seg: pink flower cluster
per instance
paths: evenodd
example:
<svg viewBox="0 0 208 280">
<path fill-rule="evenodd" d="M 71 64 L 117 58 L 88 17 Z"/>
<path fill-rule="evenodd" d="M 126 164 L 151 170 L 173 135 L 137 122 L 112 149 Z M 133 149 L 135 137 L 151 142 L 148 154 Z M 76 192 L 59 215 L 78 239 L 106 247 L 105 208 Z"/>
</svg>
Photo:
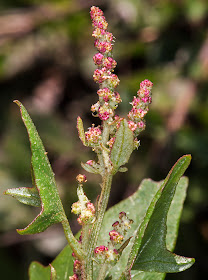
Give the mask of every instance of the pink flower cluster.
<svg viewBox="0 0 208 280">
<path fill-rule="evenodd" d="M 71 279 L 74 280 L 81 279 L 81 263 L 80 261 L 76 259 L 74 262 L 73 269 L 74 275 L 71 277 L 75 277 Z M 71 280 L 70 278 L 69 276 L 69 280 Z"/>
<path fill-rule="evenodd" d="M 85 137 L 87 142 L 89 146 L 94 146 L 98 145 L 101 139 L 101 133 L 102 133 L 100 128 L 99 126 L 97 127 L 91 126 L 93 127 L 88 128 L 88 130 L 89 131 L 85 132 Z"/>
<path fill-rule="evenodd" d="M 120 95 L 114 90 L 118 85 L 120 81 L 116 74 L 112 73 L 117 64 L 115 60 L 112 58 L 111 53 L 113 47 L 112 40 L 113 42 L 113 37 L 112 33 L 108 32 L 107 29 L 108 24 L 104 16 L 102 11 L 97 7 L 93 6 L 90 13 L 94 30 L 92 35 L 95 39 L 95 46 L 99 51 L 94 55 L 93 60 L 97 68 L 94 72 L 94 76 L 93 74 L 94 81 L 100 85 L 100 89 L 98 91 L 99 101 L 91 107 L 94 116 L 98 116 L 102 121 L 107 121 L 107 120 L 111 122 L 114 115 L 114 111 L 117 107 L 121 100 Z"/>
<path fill-rule="evenodd" d="M 96 247 L 94 251 L 94 255 L 97 261 L 101 264 L 105 263 L 114 264 L 116 263 L 119 257 L 118 251 L 115 249 L 111 249 L 105 246 L 101 245 L 101 246 Z"/>
<path fill-rule="evenodd" d="M 95 248 L 94 253 L 96 260 L 100 263 L 108 263 L 115 264 L 118 260 L 120 256 L 117 250 L 116 251 L 116 246 L 123 243 L 125 234 L 130 227 L 134 220 L 128 219 L 125 212 L 120 212 L 119 215 L 120 222 L 116 221 L 112 226 L 114 227 L 114 230 L 110 231 L 109 234 L 110 238 L 110 242 L 108 243 L 108 247 L 102 245 Z"/>
<path fill-rule="evenodd" d="M 77 259 L 74 253 L 72 253 L 72 257 L 74 257 L 75 258 L 73 266 L 73 274 L 74 272 L 73 276 L 71 276 L 70 275 L 69 280 L 81 280 L 82 272 L 82 266 L 81 262 Z M 82 241 L 82 231 L 78 241 L 80 244 Z"/>
<path fill-rule="evenodd" d="M 84 175 L 79 174 L 77 177 L 77 180 L 79 184 L 78 187 L 77 192 L 79 200 L 77 202 L 73 203 L 71 208 L 71 212 L 79 216 L 77 220 L 80 225 L 91 224 L 95 221 L 95 208 L 93 204 L 93 203 L 90 202 L 84 192 L 82 186 L 83 185 L 79 183 L 81 179 L 81 183 L 86 182 L 86 176 Z"/>
<path fill-rule="evenodd" d="M 77 219 L 78 223 L 81 225 L 89 224 L 93 222 L 94 222 L 95 218 L 95 208 L 93 203 L 89 202 L 87 202 L 86 206 L 83 207 L 79 201 L 72 204 L 72 208 L 71 212 L 80 216 Z"/>
<path fill-rule="evenodd" d="M 119 215 L 119 220 L 121 221 L 117 221 L 112 225 L 114 229 L 112 232 L 117 232 L 119 235 L 124 236 L 125 236 L 125 235 L 127 231 L 127 230 L 131 228 L 131 224 L 133 223 L 133 220 L 129 219 L 126 214 L 125 212 L 120 212 Z M 112 234 L 115 235 L 115 233 Z"/>
<path fill-rule="evenodd" d="M 144 118 L 147 113 L 149 109 L 148 107 L 152 100 L 151 91 L 153 84 L 152 82 L 146 79 L 140 83 L 140 88 L 137 93 L 137 98 L 135 95 L 133 100 L 130 104 L 132 105 L 132 108 L 128 115 L 129 121 L 128 120 L 129 127 L 134 133 L 137 136 L 141 131 L 145 129 L 145 123 Z"/>
</svg>

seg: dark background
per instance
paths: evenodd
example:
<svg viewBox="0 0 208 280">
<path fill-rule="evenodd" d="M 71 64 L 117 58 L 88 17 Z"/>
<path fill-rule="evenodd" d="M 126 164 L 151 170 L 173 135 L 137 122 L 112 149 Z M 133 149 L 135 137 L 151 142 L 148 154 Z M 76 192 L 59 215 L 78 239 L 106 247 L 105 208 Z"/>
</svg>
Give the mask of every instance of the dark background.
<svg viewBox="0 0 208 280">
<path fill-rule="evenodd" d="M 115 37 L 114 58 L 119 62 L 115 72 L 121 80 L 118 90 L 123 100 L 118 110 L 123 116 L 131 109 L 129 103 L 139 88 L 139 82 L 148 77 L 154 84 L 153 91 L 153 102 L 147 117 L 147 129 L 140 135 L 141 146 L 132 156 L 128 165 L 129 172 L 115 177 L 109 207 L 131 194 L 137 189 L 141 180 L 148 177 L 158 181 L 164 178 L 177 159 L 184 154 L 192 154 L 192 162 L 186 174 L 191 181 L 181 221 L 178 240 L 175 252 L 190 257 L 196 257 L 196 264 L 189 270 L 176 274 L 168 274 L 166 279 L 200 279 L 208 274 L 208 190 L 207 186 L 208 172 L 208 5 L 206 0 L 125 0 L 103 1 L 70 0 L 66 1 L 18 0 L 1 0 L 0 5 L 0 194 L 0 269 L 2 279 L 28 279 L 27 270 L 31 261 L 37 260 L 46 265 L 55 257 L 65 244 L 63 233 L 59 226 L 53 226 L 44 233 L 33 236 L 19 236 L 14 229 L 25 227 L 36 215 L 38 210 L 21 204 L 13 199 L 2 195 L 4 190 L 11 187 L 31 186 L 30 169 L 30 149 L 26 131 L 21 121 L 18 107 L 11 101 L 18 99 L 26 106 L 34 121 L 48 153 L 58 184 L 60 193 L 74 232 L 79 229 L 74 216 L 70 214 L 71 204 L 76 201 L 76 175 L 83 172 L 79 162 L 84 162 L 95 157 L 90 150 L 83 147 L 78 138 L 76 128 L 76 119 L 78 115 L 82 116 L 86 130 L 96 120 L 91 117 L 90 106 L 97 101 L 97 85 L 93 82 L 92 75 L 95 67 L 91 58 L 96 51 L 93 45 L 92 30 L 89 11 L 91 5 L 98 5 L 104 10 L 109 26 L 109 30 Z M 94 201 L 99 191 L 99 177 L 89 174 L 86 190 L 88 196 Z"/>
</svg>

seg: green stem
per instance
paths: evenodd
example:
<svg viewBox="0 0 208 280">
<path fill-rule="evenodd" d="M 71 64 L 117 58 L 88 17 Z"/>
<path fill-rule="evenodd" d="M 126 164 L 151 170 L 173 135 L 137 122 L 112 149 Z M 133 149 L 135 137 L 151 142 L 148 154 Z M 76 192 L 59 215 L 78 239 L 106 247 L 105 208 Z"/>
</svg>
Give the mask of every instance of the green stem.
<svg viewBox="0 0 208 280">
<path fill-rule="evenodd" d="M 90 225 L 86 224 L 87 225 L 83 225 L 82 230 L 82 248 L 84 252 L 87 252 L 88 247 L 89 243 L 89 235 Z M 82 279 L 88 279 L 87 276 L 86 268 L 87 264 L 87 255 L 82 262 Z"/>
<path fill-rule="evenodd" d="M 82 247 L 83 251 L 87 252 L 88 245 L 89 241 L 89 235 L 90 225 L 86 224 L 87 225 L 83 225 L 82 230 Z"/>
<path fill-rule="evenodd" d="M 84 258 L 85 253 L 84 252 L 81 248 L 81 246 L 78 242 L 74 236 L 72 232 L 68 221 L 66 217 L 62 222 L 62 224 L 67 241 L 70 246 L 75 254 L 78 258 L 79 260 L 83 260 Z"/>
<path fill-rule="evenodd" d="M 101 228 L 104 216 L 107 206 L 109 198 L 112 181 L 112 175 L 106 172 L 105 176 L 103 176 L 102 190 L 98 204 L 98 213 L 97 218 L 94 225 L 92 229 L 90 241 L 88 250 L 87 263 L 86 271 L 87 273 L 87 277 L 89 274 L 89 278 L 87 278 L 87 280 L 91 280 L 92 279 L 93 267 L 93 263 L 92 259 L 94 250 L 96 246 L 99 235 Z"/>
<path fill-rule="evenodd" d="M 102 138 L 102 142 L 104 146 L 105 146 L 109 139 L 109 126 L 107 122 L 105 121 L 103 121 L 103 127 Z"/>
</svg>

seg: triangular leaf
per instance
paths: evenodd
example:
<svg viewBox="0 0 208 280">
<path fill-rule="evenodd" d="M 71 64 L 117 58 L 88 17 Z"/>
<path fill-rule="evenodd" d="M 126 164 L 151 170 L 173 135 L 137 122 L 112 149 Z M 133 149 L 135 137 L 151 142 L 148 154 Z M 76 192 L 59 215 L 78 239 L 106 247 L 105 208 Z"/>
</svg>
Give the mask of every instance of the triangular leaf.
<svg viewBox="0 0 208 280">
<path fill-rule="evenodd" d="M 119 168 L 121 166 L 127 163 L 134 148 L 134 140 L 133 133 L 129 128 L 127 121 L 124 119 L 120 121 L 120 126 L 116 134 L 114 143 L 111 151 L 111 155 L 110 158 L 113 165 L 113 174 L 115 174 Z"/>
<path fill-rule="evenodd" d="M 131 253 L 131 259 L 135 259 L 132 269 L 133 270 L 163 272 L 179 272 L 184 270 L 193 265 L 195 259 L 182 257 L 171 253 L 171 252 L 166 249 L 167 219 L 168 212 L 176 190 L 176 188 L 180 178 L 183 174 L 190 163 L 191 157 L 188 155 L 180 158 L 169 173 L 163 184 L 151 203 L 146 215 L 137 233 Z M 133 257 L 136 253 L 136 259 Z"/>
<path fill-rule="evenodd" d="M 21 115 L 23 121 L 26 127 L 29 137 L 31 147 L 32 155 L 31 163 L 32 163 L 33 176 L 33 180 L 36 188 L 40 196 L 41 205 L 42 209 L 38 216 L 29 224 L 26 228 L 17 230 L 19 234 L 33 234 L 41 232 L 48 228 L 50 225 L 61 222 L 65 218 L 65 214 L 63 208 L 58 192 L 53 172 L 48 159 L 47 154 L 45 150 L 41 140 L 35 127 L 29 115 L 23 105 L 18 101 L 14 102 L 20 107 Z M 21 195 L 25 192 L 25 189 L 20 192 L 16 196 L 21 201 Z M 33 193 L 33 194 L 37 195 L 37 193 L 33 188 L 28 190 L 29 194 Z M 31 201 L 27 201 L 30 205 L 31 205 Z M 15 193 L 15 190 L 12 192 Z M 8 192 L 11 193 L 11 191 Z"/>
<path fill-rule="evenodd" d="M 142 182 L 137 191 L 131 196 L 117 204 L 111 208 L 106 212 L 103 224 L 98 243 L 98 245 L 106 245 L 109 241 L 109 232 L 113 229 L 111 226 L 118 218 L 118 214 L 122 211 L 126 212 L 129 218 L 133 219 L 134 222 L 131 226 L 131 228 L 128 232 L 127 239 L 132 236 L 144 218 L 148 208 L 152 200 L 161 186 L 163 182 L 155 182 L 150 179 L 146 179 L 142 181 Z M 188 180 L 186 177 L 182 177 L 179 182 L 176 191 L 175 195 L 173 200 L 168 214 L 167 229 L 167 236 L 166 240 L 168 249 L 173 251 L 176 241 L 180 219 L 188 185 Z M 110 272 L 114 280 L 118 280 L 120 278 L 121 272 L 127 264 L 129 254 L 131 250 L 133 240 L 131 239 L 130 243 L 124 250 L 118 263 L 113 267 L 112 267 Z M 132 280 L 163 280 L 165 276 L 165 273 L 147 272 L 143 272 L 135 270 L 131 272 L 131 276 Z M 95 266 L 96 270 L 99 268 Z M 123 278 L 126 280 L 128 278 Z"/>
</svg>

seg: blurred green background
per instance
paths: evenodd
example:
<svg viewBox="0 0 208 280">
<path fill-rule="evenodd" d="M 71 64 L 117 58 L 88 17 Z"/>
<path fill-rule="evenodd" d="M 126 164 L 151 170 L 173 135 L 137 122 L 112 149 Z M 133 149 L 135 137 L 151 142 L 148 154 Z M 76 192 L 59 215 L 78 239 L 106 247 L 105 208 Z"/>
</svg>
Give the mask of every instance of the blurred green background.
<svg viewBox="0 0 208 280">
<path fill-rule="evenodd" d="M 47 150 L 56 177 L 63 202 L 74 232 L 79 229 L 75 219 L 70 213 L 71 204 L 77 200 L 75 176 L 83 172 L 79 164 L 95 157 L 90 150 L 82 146 L 78 138 L 76 128 L 76 118 L 79 114 L 84 119 L 85 129 L 98 120 L 91 117 L 90 106 L 97 101 L 97 86 L 92 79 L 94 68 L 92 57 L 96 51 L 93 45 L 92 30 L 89 11 L 91 5 L 97 5 L 104 10 L 109 26 L 109 30 L 115 37 L 114 58 L 119 62 L 115 72 L 121 80 L 118 90 L 123 100 L 119 108 L 120 114 L 125 115 L 131 109 L 129 104 L 139 87 L 139 83 L 147 77 L 154 83 L 151 109 L 147 116 L 147 129 L 140 135 L 141 147 L 133 155 L 128 165 L 129 172 L 115 177 L 109 206 L 114 204 L 133 193 L 143 179 L 148 177 L 158 181 L 164 178 L 172 166 L 181 155 L 191 152 L 193 159 L 191 165 L 186 174 L 191 181 L 183 213 L 175 253 L 196 258 L 196 263 L 190 270 L 177 274 L 168 274 L 166 279 L 202 279 L 208 272 L 208 190 L 207 185 L 208 171 L 208 2 L 204 0 L 117 0 L 110 1 L 61 0 L 1 0 L 0 5 L 0 165 L 0 268 L 2 279 L 28 279 L 27 272 L 30 261 L 37 260 L 47 265 L 65 245 L 62 229 L 58 226 L 53 226 L 44 233 L 34 236 L 19 236 L 14 229 L 24 227 L 38 214 L 38 209 L 22 205 L 11 198 L 2 196 L 4 190 L 11 187 L 31 186 L 30 169 L 30 150 L 26 131 L 21 121 L 18 107 L 11 101 L 18 99 L 26 106 L 34 121 Z M 85 193 L 94 201 L 99 191 L 100 177 L 89 174 Z"/>
</svg>

